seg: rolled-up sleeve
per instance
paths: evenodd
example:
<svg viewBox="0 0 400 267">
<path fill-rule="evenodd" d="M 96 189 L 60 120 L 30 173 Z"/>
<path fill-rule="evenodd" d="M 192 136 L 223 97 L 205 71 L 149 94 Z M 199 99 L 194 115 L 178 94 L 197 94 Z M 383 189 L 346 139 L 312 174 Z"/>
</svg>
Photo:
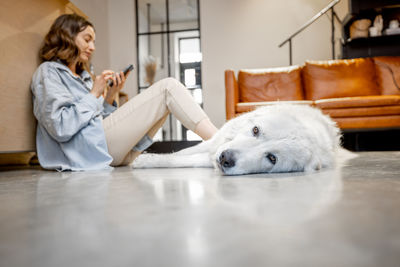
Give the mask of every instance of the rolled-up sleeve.
<svg viewBox="0 0 400 267">
<path fill-rule="evenodd" d="M 106 118 L 108 116 L 117 109 L 117 104 L 115 100 L 111 106 L 107 101 L 104 101 L 103 106 L 104 108 L 102 112 L 103 118 Z"/>
<path fill-rule="evenodd" d="M 70 92 L 67 87 L 63 84 L 61 79 L 55 71 L 53 74 L 50 68 L 47 73 L 40 78 L 35 84 L 34 92 L 35 96 L 34 101 L 34 112 L 37 119 L 54 139 L 59 142 L 66 142 L 72 138 L 77 132 L 90 123 L 93 118 L 101 114 L 103 110 L 103 98 L 97 98 L 89 93 L 77 100 Z"/>
</svg>

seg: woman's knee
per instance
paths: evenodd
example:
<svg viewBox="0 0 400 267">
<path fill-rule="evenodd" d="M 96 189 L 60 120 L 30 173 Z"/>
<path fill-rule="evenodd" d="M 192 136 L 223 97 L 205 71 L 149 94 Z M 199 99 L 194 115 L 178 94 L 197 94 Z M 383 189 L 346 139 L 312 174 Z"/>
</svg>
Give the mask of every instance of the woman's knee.
<svg viewBox="0 0 400 267">
<path fill-rule="evenodd" d="M 172 77 L 167 77 L 169 78 L 165 78 L 160 81 L 163 81 L 165 84 L 169 85 L 173 85 L 180 84 L 180 83 L 177 79 Z"/>
<path fill-rule="evenodd" d="M 147 90 L 154 90 L 158 91 L 167 92 L 175 88 L 180 88 L 184 87 L 177 79 L 170 77 L 169 78 L 165 78 L 161 80 L 158 81 L 148 88 Z"/>
<path fill-rule="evenodd" d="M 170 77 L 168 78 L 166 78 L 160 81 L 164 82 L 163 83 L 163 88 L 168 91 L 175 90 L 186 90 L 186 87 L 178 80 L 174 78 Z"/>
<path fill-rule="evenodd" d="M 177 79 L 173 78 L 165 78 L 157 82 L 147 89 L 153 91 L 158 93 L 156 94 L 162 94 L 166 96 L 169 95 L 183 95 L 190 94 L 186 87 L 179 81 Z"/>
</svg>

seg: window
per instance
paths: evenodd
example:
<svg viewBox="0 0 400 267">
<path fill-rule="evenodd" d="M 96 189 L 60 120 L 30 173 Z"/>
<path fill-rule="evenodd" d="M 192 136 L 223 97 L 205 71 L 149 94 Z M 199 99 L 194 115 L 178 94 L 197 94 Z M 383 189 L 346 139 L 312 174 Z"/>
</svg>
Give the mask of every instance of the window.
<svg viewBox="0 0 400 267">
<path fill-rule="evenodd" d="M 202 55 L 200 49 L 200 37 L 187 37 L 185 38 L 179 38 L 179 58 L 180 80 L 190 91 L 195 100 L 198 104 L 202 106 L 202 98 L 201 75 L 201 67 Z M 183 127 L 181 127 L 182 140 L 199 140 L 199 137 L 197 135 Z"/>
<path fill-rule="evenodd" d="M 137 53 L 138 57 L 137 67 L 138 75 L 138 83 L 139 93 L 147 88 L 157 81 L 169 77 L 174 77 L 186 85 L 198 103 L 202 105 L 201 76 L 201 66 L 200 33 L 199 8 L 199 0 L 136 0 Z M 194 133 L 189 133 L 176 119 L 170 116 L 167 121 L 159 132 L 155 137 L 156 141 L 179 140 L 200 140 Z"/>
</svg>

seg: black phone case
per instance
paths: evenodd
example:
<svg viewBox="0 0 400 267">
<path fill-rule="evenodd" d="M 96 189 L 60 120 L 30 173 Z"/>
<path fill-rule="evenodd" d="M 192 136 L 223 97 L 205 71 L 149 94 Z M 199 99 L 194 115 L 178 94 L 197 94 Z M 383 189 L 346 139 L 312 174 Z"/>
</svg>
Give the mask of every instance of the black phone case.
<svg viewBox="0 0 400 267">
<path fill-rule="evenodd" d="M 132 64 L 131 64 L 123 70 L 124 75 L 126 75 L 128 72 L 133 70 L 134 68 Z M 108 82 L 109 87 L 112 87 L 113 86 L 113 82 L 112 80 Z"/>
</svg>

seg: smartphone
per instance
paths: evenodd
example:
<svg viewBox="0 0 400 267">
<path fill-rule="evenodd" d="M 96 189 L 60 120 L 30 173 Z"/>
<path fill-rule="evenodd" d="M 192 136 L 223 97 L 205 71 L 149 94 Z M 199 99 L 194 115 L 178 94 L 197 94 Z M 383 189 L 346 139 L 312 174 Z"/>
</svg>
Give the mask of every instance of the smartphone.
<svg viewBox="0 0 400 267">
<path fill-rule="evenodd" d="M 126 74 L 134 69 L 133 64 L 130 64 L 130 65 L 126 67 L 123 71 L 124 75 L 128 75 Z M 113 82 L 111 79 L 108 83 L 108 84 L 111 88 L 113 86 Z"/>
</svg>

